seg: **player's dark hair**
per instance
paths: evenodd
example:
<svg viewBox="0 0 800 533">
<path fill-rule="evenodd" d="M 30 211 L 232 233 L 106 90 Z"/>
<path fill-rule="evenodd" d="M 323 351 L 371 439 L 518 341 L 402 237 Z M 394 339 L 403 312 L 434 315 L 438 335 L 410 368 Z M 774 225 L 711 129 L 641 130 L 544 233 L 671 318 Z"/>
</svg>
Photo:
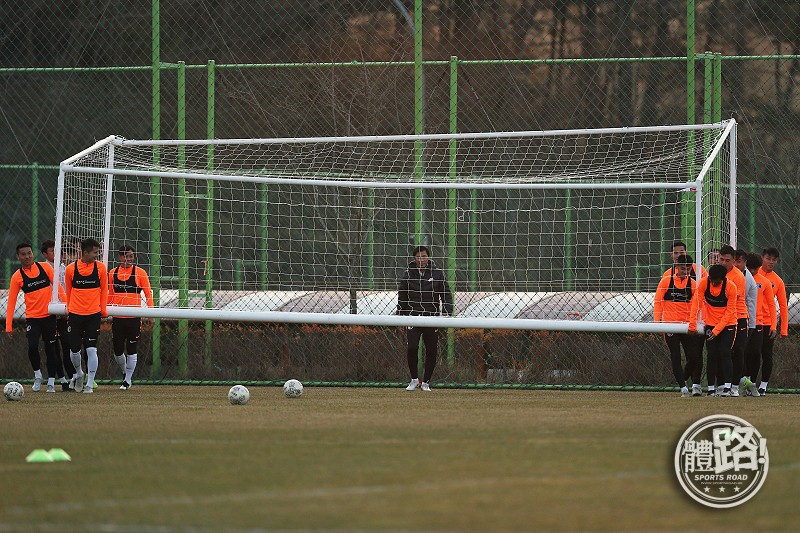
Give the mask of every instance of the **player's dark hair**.
<svg viewBox="0 0 800 533">
<path fill-rule="evenodd" d="M 709 282 L 720 282 L 726 277 L 727 273 L 727 269 L 722 265 L 716 264 L 718 265 L 713 265 L 709 268 L 708 272 Z"/>
<path fill-rule="evenodd" d="M 749 253 L 742 249 L 739 249 L 735 250 L 735 259 L 744 259 L 746 260 L 749 255 Z"/>
<path fill-rule="evenodd" d="M 771 256 L 777 258 L 780 256 L 778 249 L 774 247 L 768 247 L 763 250 L 762 255 L 763 256 Z"/>
<path fill-rule="evenodd" d="M 720 255 L 726 255 L 735 256 L 735 251 L 732 246 L 728 245 L 723 245 L 725 246 L 720 247 L 719 252 Z"/>
<path fill-rule="evenodd" d="M 687 249 L 687 244 L 682 241 L 674 241 L 672 244 L 672 249 L 675 250 L 673 249 L 680 246 L 683 247 L 685 249 Z"/>
<path fill-rule="evenodd" d="M 118 255 L 124 255 L 128 252 L 135 252 L 134 248 L 130 245 L 126 244 L 124 244 L 119 247 L 118 251 Z"/>
<path fill-rule="evenodd" d="M 412 256 L 414 257 L 419 253 L 420 253 L 424 251 L 429 257 L 431 254 L 430 250 L 427 246 L 421 245 L 416 247 L 415 247 L 412 252 Z"/>
<path fill-rule="evenodd" d="M 20 242 L 16 247 L 16 254 L 19 254 L 19 251 L 23 248 L 31 248 L 32 250 L 32 245 L 26 242 Z"/>
<path fill-rule="evenodd" d="M 42 242 L 40 250 L 43 254 L 47 252 L 47 250 L 51 248 L 55 248 L 55 241 L 53 240 L 46 240 Z"/>
<path fill-rule="evenodd" d="M 693 257 L 687 254 L 681 254 L 677 259 L 676 264 L 679 265 L 687 265 L 691 266 L 694 262 Z"/>
<path fill-rule="evenodd" d="M 96 240 L 92 238 L 88 238 L 83 240 L 80 242 L 82 252 L 88 252 L 95 248 L 100 248 L 100 243 Z"/>
<path fill-rule="evenodd" d="M 752 253 L 754 254 L 748 254 L 746 262 L 746 268 L 751 269 L 757 269 L 762 266 L 763 262 L 762 258 L 758 254 Z"/>
</svg>

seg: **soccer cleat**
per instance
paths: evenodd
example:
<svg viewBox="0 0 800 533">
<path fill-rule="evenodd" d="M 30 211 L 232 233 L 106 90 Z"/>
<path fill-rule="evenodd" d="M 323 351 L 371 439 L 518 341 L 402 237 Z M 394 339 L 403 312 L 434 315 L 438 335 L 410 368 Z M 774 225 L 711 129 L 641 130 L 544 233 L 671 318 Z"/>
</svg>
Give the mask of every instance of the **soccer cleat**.
<svg viewBox="0 0 800 533">
<path fill-rule="evenodd" d="M 681 397 L 686 398 L 691 396 L 691 394 L 688 389 L 682 389 L 681 392 Z"/>
<path fill-rule="evenodd" d="M 707 393 L 707 397 L 716 397 L 718 396 L 715 390 L 709 390 Z"/>
<path fill-rule="evenodd" d="M 702 390 L 700 386 L 693 386 L 692 389 L 691 395 L 694 397 L 698 397 L 702 396 Z"/>
<path fill-rule="evenodd" d="M 407 391 L 412 391 L 419 387 L 419 379 L 415 378 L 411 380 L 409 384 L 406 388 Z"/>
<path fill-rule="evenodd" d="M 764 397 L 762 396 L 766 396 L 766 390 L 762 388 L 758 388 L 757 391 L 758 395 Z"/>
<path fill-rule="evenodd" d="M 87 387 L 85 387 L 82 392 L 84 394 L 93 394 L 94 391 L 93 388 Z"/>
<path fill-rule="evenodd" d="M 761 395 L 759 390 L 755 384 L 751 382 L 749 386 L 747 388 L 747 395 L 749 396 L 758 397 Z"/>
<path fill-rule="evenodd" d="M 131 384 L 123 380 L 123 381 L 120 387 L 120 390 L 128 390 L 131 386 Z"/>
<path fill-rule="evenodd" d="M 46 393 L 54 393 L 56 392 L 55 387 L 55 385 L 48 385 L 46 391 Z"/>
<path fill-rule="evenodd" d="M 427 382 L 423 382 L 421 385 L 421 390 L 426 392 L 430 392 L 432 390 Z"/>
<path fill-rule="evenodd" d="M 740 395 L 739 391 L 737 390 L 731 389 L 730 394 L 731 397 L 739 397 Z"/>
<path fill-rule="evenodd" d="M 66 382 L 65 383 L 61 383 L 61 388 L 62 392 L 66 392 L 72 390 L 70 386 L 70 383 Z"/>
<path fill-rule="evenodd" d="M 79 374 L 75 376 L 74 381 L 74 388 L 75 392 L 82 392 L 84 389 L 84 374 Z"/>
<path fill-rule="evenodd" d="M 41 388 L 42 381 L 42 377 L 35 377 L 34 382 L 32 386 L 32 391 L 35 392 L 39 392 Z"/>
<path fill-rule="evenodd" d="M 718 396 L 723 397 L 729 397 L 731 396 L 731 392 L 730 388 L 725 387 L 718 395 Z"/>
</svg>

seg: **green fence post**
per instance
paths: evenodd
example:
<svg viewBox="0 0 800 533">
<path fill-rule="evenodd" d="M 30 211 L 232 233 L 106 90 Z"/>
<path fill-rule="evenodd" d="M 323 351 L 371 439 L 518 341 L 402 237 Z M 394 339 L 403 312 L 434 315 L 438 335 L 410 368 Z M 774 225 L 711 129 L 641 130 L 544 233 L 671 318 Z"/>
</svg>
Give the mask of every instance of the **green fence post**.
<svg viewBox="0 0 800 533">
<path fill-rule="evenodd" d="M 31 243 L 36 251 L 40 243 L 39 240 L 39 166 L 37 162 L 33 162 L 31 166 L 32 176 L 31 188 L 32 200 L 32 239 Z"/>
<path fill-rule="evenodd" d="M 470 291 L 475 292 L 478 286 L 478 202 L 477 197 L 478 191 L 475 189 L 470 189 L 469 228 L 469 283 Z"/>
<path fill-rule="evenodd" d="M 447 249 L 448 261 L 447 275 L 454 306 L 455 304 L 457 253 L 457 189 L 449 189 L 448 194 L 448 245 Z M 449 132 L 455 135 L 458 131 L 457 119 L 458 101 L 458 60 L 456 56 L 451 56 L 450 60 L 449 123 Z M 449 177 L 452 182 L 457 181 L 458 172 L 457 163 L 457 139 L 449 139 Z M 454 332 L 453 328 L 447 328 L 447 358 L 449 366 L 453 366 L 455 362 L 454 337 Z"/>
<path fill-rule="evenodd" d="M 189 200 L 185 178 L 178 178 L 178 283 L 180 308 L 188 308 L 189 292 Z M 179 140 L 184 140 L 186 136 L 186 94 L 185 65 L 184 61 L 179 61 L 177 76 L 177 135 Z M 187 368 L 189 334 L 188 327 L 188 320 L 181 318 L 178 322 L 178 371 L 181 377 L 186 377 Z M 185 169 L 185 146 L 181 145 L 177 148 L 178 156 L 178 169 Z"/>
<path fill-rule="evenodd" d="M 659 193 L 659 217 L 660 221 L 659 234 L 659 239 L 660 245 L 658 258 L 659 257 L 660 259 L 662 250 L 669 248 L 666 241 L 666 192 L 662 189 Z"/>
<path fill-rule="evenodd" d="M 703 239 L 703 249 L 709 250 L 714 247 L 718 247 L 721 243 L 716 240 L 713 232 L 709 233 L 708 229 L 712 229 L 713 207 L 716 197 L 713 185 L 713 175 L 707 175 L 703 182 L 703 193 L 702 218 L 701 223 Z M 712 121 L 713 75 L 714 62 L 712 53 L 703 53 L 704 77 L 703 122 L 707 124 Z M 711 130 L 705 130 L 703 134 L 703 158 L 707 157 L 711 149 Z M 697 259 L 702 262 L 702 257 Z"/>
<path fill-rule="evenodd" d="M 424 114 L 423 53 L 423 4 L 422 0 L 415 0 L 414 23 L 414 67 L 415 89 L 415 134 L 420 135 L 425 132 Z M 424 206 L 424 189 L 415 188 L 415 245 L 423 245 L 424 218 L 423 214 Z M 418 181 L 422 181 L 424 173 L 424 142 L 417 140 L 415 144 L 415 176 Z M 424 370 L 423 358 L 419 357 L 419 370 L 422 374 Z M 423 344 L 421 337 L 419 350 L 421 353 Z"/>
<path fill-rule="evenodd" d="M 367 191 L 367 229 L 366 244 L 367 278 L 367 290 L 375 290 L 375 238 L 374 231 L 375 209 L 375 190 L 370 187 Z"/>
<path fill-rule="evenodd" d="M 423 4 L 422 0 L 415 0 L 414 21 L 414 83 L 415 97 L 414 101 L 415 107 L 415 135 L 422 135 L 425 129 L 424 118 L 425 111 L 424 107 L 423 60 Z M 424 194 L 423 189 L 414 189 L 415 197 L 415 245 L 423 244 L 423 224 Z M 424 173 L 424 142 L 417 140 L 415 144 L 415 166 L 414 173 L 417 181 L 421 181 Z"/>
<path fill-rule="evenodd" d="M 696 114 L 695 73 L 696 63 L 695 40 L 695 0 L 687 0 L 687 25 L 686 29 L 687 53 L 686 75 L 687 79 L 686 91 L 687 95 L 687 117 L 686 122 L 689 126 L 695 124 Z M 695 250 L 695 199 L 693 194 L 686 194 L 681 204 L 682 208 L 682 223 L 683 239 L 686 243 L 688 250 Z M 688 135 L 688 180 L 693 181 L 696 176 L 696 169 L 694 164 L 695 156 L 695 133 L 690 131 Z M 702 260 L 698 258 L 698 263 Z"/>
<path fill-rule="evenodd" d="M 269 192 L 267 183 L 262 183 L 258 185 L 259 192 L 260 238 L 260 259 L 258 269 L 260 276 L 260 289 L 265 291 L 268 287 L 268 279 L 269 271 L 267 267 L 269 254 L 268 247 L 268 240 L 269 234 L 267 220 L 269 214 L 268 205 Z"/>
<path fill-rule="evenodd" d="M 720 163 L 721 153 L 714 158 L 711 174 L 711 178 L 713 182 L 712 187 L 715 192 L 713 204 L 713 238 L 716 243 L 723 244 L 722 239 L 722 203 L 724 199 L 722 196 L 722 180 Z M 712 78 L 713 86 L 712 109 L 712 121 L 716 123 L 721 122 L 722 86 L 721 70 L 722 68 L 721 53 L 714 53 L 713 58 Z M 730 244 L 729 239 L 727 239 L 724 244 Z"/>
<path fill-rule="evenodd" d="M 150 181 L 151 193 L 151 207 L 150 211 L 151 229 L 151 237 L 150 250 L 152 287 L 155 305 L 160 306 L 161 270 L 161 183 L 160 177 L 152 177 Z M 152 0 L 151 8 L 152 12 L 152 45 L 152 138 L 156 140 L 160 139 L 160 76 L 161 72 L 160 51 L 160 0 Z M 152 341 L 153 363 L 151 369 L 151 377 L 155 379 L 160 375 L 161 367 L 160 346 L 161 334 L 161 319 L 155 317 L 152 332 Z M 156 168 L 160 163 L 160 147 L 153 147 L 153 164 Z"/>
<path fill-rule="evenodd" d="M 756 222 L 756 209 L 755 188 L 751 186 L 747 187 L 748 193 L 748 204 L 749 226 L 749 242 L 748 249 L 756 251 L 756 238 L 755 234 Z"/>
<path fill-rule="evenodd" d="M 207 191 L 206 214 L 206 254 L 204 266 L 205 286 L 205 308 L 213 308 L 213 270 L 214 204 L 214 180 L 206 180 Z M 215 60 L 209 60 L 207 67 L 207 139 L 215 139 Z M 212 320 L 205 320 L 204 364 L 207 368 L 212 365 L 213 354 L 212 347 L 213 324 Z M 210 144 L 207 148 L 207 171 L 212 172 L 214 168 L 214 146 Z"/>
<path fill-rule="evenodd" d="M 242 290 L 243 286 L 243 273 L 244 263 L 242 259 L 237 259 L 233 262 L 235 263 L 234 282 L 234 286 L 235 290 Z"/>
<path fill-rule="evenodd" d="M 565 203 L 565 245 L 564 249 L 565 273 L 565 290 L 570 291 L 573 289 L 573 248 L 572 229 L 573 225 L 572 214 L 572 195 L 570 190 L 566 190 Z"/>
</svg>

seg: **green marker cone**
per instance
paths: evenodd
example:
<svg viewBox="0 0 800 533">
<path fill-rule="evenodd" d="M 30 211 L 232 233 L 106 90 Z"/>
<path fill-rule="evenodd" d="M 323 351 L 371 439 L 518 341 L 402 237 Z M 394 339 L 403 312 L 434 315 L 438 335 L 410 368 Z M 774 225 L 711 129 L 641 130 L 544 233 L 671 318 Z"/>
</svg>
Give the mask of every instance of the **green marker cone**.
<svg viewBox="0 0 800 533">
<path fill-rule="evenodd" d="M 54 462 L 71 461 L 71 456 L 66 452 L 62 449 L 58 448 L 54 448 L 49 450 L 49 454 Z"/>
<path fill-rule="evenodd" d="M 34 449 L 26 458 L 26 462 L 31 463 L 36 463 L 53 462 L 53 459 L 49 452 L 43 449 Z"/>
</svg>

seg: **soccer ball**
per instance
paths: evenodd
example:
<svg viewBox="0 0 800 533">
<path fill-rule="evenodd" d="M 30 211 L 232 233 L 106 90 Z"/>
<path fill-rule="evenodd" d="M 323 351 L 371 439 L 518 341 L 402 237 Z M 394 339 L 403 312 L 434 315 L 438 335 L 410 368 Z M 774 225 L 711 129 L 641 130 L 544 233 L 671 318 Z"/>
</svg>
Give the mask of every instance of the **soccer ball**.
<svg viewBox="0 0 800 533">
<path fill-rule="evenodd" d="M 24 390 L 23 386 L 19 383 L 14 381 L 7 383 L 4 387 L 4 394 L 5 398 L 9 401 L 21 401 L 24 395 Z"/>
<path fill-rule="evenodd" d="M 241 385 L 236 385 L 231 387 L 228 393 L 228 397 L 229 401 L 232 405 L 242 405 L 246 404 L 249 400 L 250 395 L 249 391 L 245 386 Z"/>
<path fill-rule="evenodd" d="M 283 387 L 284 393 L 287 398 L 295 398 L 301 396 L 303 392 L 303 385 L 297 379 L 291 379 L 286 381 Z"/>
</svg>

